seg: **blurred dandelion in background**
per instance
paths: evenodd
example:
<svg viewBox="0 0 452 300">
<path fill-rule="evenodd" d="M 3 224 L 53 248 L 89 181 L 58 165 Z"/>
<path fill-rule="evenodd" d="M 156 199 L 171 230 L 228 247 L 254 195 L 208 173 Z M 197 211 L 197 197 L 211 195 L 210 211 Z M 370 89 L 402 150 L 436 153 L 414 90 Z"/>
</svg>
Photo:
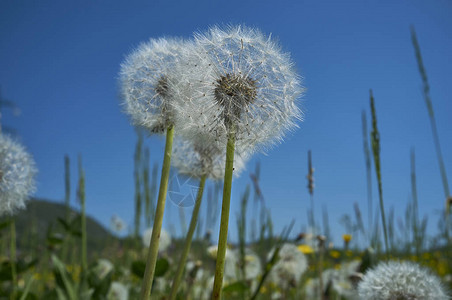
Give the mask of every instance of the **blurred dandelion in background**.
<svg viewBox="0 0 452 300">
<path fill-rule="evenodd" d="M 284 290 L 297 285 L 302 275 L 304 274 L 308 267 L 308 262 L 306 256 L 295 245 L 286 243 L 287 244 L 283 244 L 279 252 L 279 259 L 270 272 L 268 279 L 271 283 L 272 282 Z M 273 256 L 274 248 L 268 255 L 269 260 Z"/>
<path fill-rule="evenodd" d="M 12 215 L 19 209 L 25 208 L 25 204 L 29 199 L 30 194 L 34 192 L 35 188 L 35 177 L 37 170 L 32 156 L 27 152 L 23 146 L 16 142 L 11 138 L 3 134 L 0 134 L 0 215 Z"/>
<path fill-rule="evenodd" d="M 162 229 L 160 233 L 159 252 L 159 253 L 164 252 L 168 249 L 171 244 L 172 240 L 171 235 L 166 230 Z M 142 242 L 145 247 L 149 247 L 151 239 L 153 229 L 149 228 L 144 231 L 143 234 L 142 238 Z"/>
</svg>

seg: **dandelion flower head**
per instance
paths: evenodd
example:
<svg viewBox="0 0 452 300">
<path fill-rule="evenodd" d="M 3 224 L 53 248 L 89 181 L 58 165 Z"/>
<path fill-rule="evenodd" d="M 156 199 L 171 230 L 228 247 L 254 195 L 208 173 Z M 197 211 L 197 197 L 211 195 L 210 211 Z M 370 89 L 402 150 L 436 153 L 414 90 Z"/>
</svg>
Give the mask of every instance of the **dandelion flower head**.
<svg viewBox="0 0 452 300">
<path fill-rule="evenodd" d="M 184 134 L 188 136 L 197 135 L 202 132 L 211 136 L 218 142 L 225 145 L 230 133 L 233 132 L 237 149 L 253 149 L 257 146 L 263 149 L 268 145 L 281 141 L 286 132 L 295 128 L 297 120 L 301 119 L 301 112 L 296 102 L 303 90 L 300 84 L 300 78 L 294 70 L 292 61 L 287 53 L 282 52 L 279 46 L 271 38 L 264 35 L 258 30 L 243 26 L 232 26 L 225 29 L 213 26 L 205 33 L 196 34 L 193 49 L 184 53 L 188 54 L 174 70 L 181 78 L 174 89 L 178 95 L 179 102 L 176 108 Z"/>
<path fill-rule="evenodd" d="M 34 161 L 30 154 L 24 149 L 24 147 L 7 136 L 0 134 L 0 215 L 12 214 L 18 209 L 24 208 L 26 202 L 29 198 L 30 194 L 35 191 L 35 181 L 34 179 L 37 172 Z"/>
<path fill-rule="evenodd" d="M 432 274 L 429 270 L 411 262 L 403 262 L 392 261 L 388 262 L 383 262 L 379 264 L 374 268 L 366 272 L 363 279 L 359 284 L 358 291 L 360 299 L 369 300 L 375 299 L 384 300 L 400 299 L 405 300 L 441 300 L 449 299 L 441 283 L 439 278 Z"/>
<path fill-rule="evenodd" d="M 168 126 L 173 125 L 174 121 L 174 117 L 170 103 L 173 99 L 173 94 L 170 83 L 171 79 L 168 75 L 169 70 L 177 64 L 179 60 L 185 44 L 188 43 L 180 39 L 170 38 L 162 38 L 158 39 L 151 39 L 147 42 L 141 44 L 130 54 L 126 57 L 125 61 L 121 64 L 120 77 L 121 90 L 125 112 L 130 116 L 134 125 L 146 127 L 150 132 L 157 133 L 163 133 Z"/>
</svg>

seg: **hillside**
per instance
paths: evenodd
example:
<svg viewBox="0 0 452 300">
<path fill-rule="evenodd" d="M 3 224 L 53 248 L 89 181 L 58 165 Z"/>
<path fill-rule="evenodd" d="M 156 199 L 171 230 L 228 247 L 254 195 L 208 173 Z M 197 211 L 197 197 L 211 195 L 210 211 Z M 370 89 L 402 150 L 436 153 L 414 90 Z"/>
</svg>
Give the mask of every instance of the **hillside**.
<svg viewBox="0 0 452 300">
<path fill-rule="evenodd" d="M 66 214 L 66 208 L 64 204 L 42 199 L 33 199 L 27 203 L 27 209 L 19 211 L 15 217 L 16 223 L 17 239 L 19 248 L 28 248 L 28 245 L 32 245 L 37 239 L 38 245 L 45 245 L 48 234 L 64 233 L 63 226 L 59 223 L 58 218 L 64 219 Z M 108 239 L 115 238 L 110 234 L 108 230 L 104 227 L 92 217 L 87 216 L 87 232 L 88 248 L 90 252 L 102 249 Z M 79 212 L 72 207 L 70 213 L 72 219 L 78 216 Z"/>
</svg>

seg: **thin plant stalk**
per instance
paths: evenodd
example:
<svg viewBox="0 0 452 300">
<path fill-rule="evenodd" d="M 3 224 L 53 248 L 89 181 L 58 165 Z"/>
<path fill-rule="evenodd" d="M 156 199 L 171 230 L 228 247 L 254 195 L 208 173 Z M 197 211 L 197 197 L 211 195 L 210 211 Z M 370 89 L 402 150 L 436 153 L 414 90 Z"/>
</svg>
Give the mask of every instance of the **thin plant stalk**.
<svg viewBox="0 0 452 300">
<path fill-rule="evenodd" d="M 88 268 L 87 257 L 87 237 L 86 222 L 85 193 L 85 176 L 81 161 L 81 157 L 79 155 L 79 186 L 78 195 L 81 207 L 81 232 L 82 236 L 81 238 L 82 244 L 81 255 L 82 265 L 81 265 L 83 272 L 86 272 Z"/>
<path fill-rule="evenodd" d="M 10 234 L 11 241 L 10 250 L 10 262 L 11 266 L 12 286 L 12 292 L 10 298 L 11 299 L 15 299 L 16 292 L 17 286 L 17 279 L 16 258 L 16 234 L 15 221 L 14 217 L 11 217 L 10 226 L 11 231 Z"/>
<path fill-rule="evenodd" d="M 371 236 L 373 220 L 372 221 L 373 212 L 372 189 L 371 166 L 370 150 L 368 140 L 367 121 L 366 114 L 363 110 L 362 115 L 362 125 L 363 143 L 363 147 L 365 158 L 366 171 L 367 185 L 368 211 L 368 236 L 369 244 L 371 244 Z"/>
<path fill-rule="evenodd" d="M 177 293 L 179 285 L 180 285 L 185 265 L 190 249 L 193 236 L 197 224 L 199 212 L 202 200 L 205 183 L 207 176 L 203 175 L 200 180 L 199 188 L 197 194 L 197 196 L 190 223 L 188 232 L 185 240 L 184 247 L 178 266 L 173 282 L 171 291 L 169 299 L 174 300 L 176 297 Z"/>
<path fill-rule="evenodd" d="M 66 209 L 65 216 L 65 220 L 67 224 L 70 224 L 70 160 L 68 155 L 65 155 L 64 160 L 64 166 L 65 170 L 64 174 L 65 190 L 65 203 Z M 62 253 L 62 259 L 67 261 L 68 257 L 68 253 L 70 246 L 70 241 L 71 235 L 66 232 L 66 235 L 64 241 Z"/>
<path fill-rule="evenodd" d="M 138 128 L 137 133 L 138 139 L 136 145 L 134 157 L 134 165 L 135 171 L 134 169 L 135 192 L 135 212 L 134 227 L 134 231 L 135 239 L 139 237 L 140 226 L 142 202 L 141 188 L 141 184 L 142 178 L 140 173 L 141 165 L 141 161 L 143 140 L 143 136 L 140 130 Z"/>
<path fill-rule="evenodd" d="M 372 118 L 372 124 L 371 141 L 374 159 L 376 175 L 377 175 L 378 186 L 379 198 L 380 210 L 384 235 L 385 245 L 385 250 L 387 251 L 389 250 L 388 239 L 388 234 L 386 224 L 384 205 L 383 199 L 382 188 L 381 172 L 380 155 L 380 138 L 377 126 L 376 112 L 372 90 L 370 90 L 370 102 Z"/>
<path fill-rule="evenodd" d="M 141 295 L 140 299 L 144 300 L 146 299 L 150 299 L 150 293 L 153 281 L 158 253 L 159 243 L 166 200 L 169 177 L 172 148 L 174 133 L 174 127 L 170 125 L 167 129 L 165 150 L 163 162 L 159 192 L 151 239 L 147 257 L 146 267 L 141 290 Z"/>
<path fill-rule="evenodd" d="M 439 136 L 437 129 L 433 106 L 430 95 L 430 87 L 428 81 L 427 74 L 423 62 L 421 54 L 420 47 L 417 40 L 416 33 L 413 26 L 411 28 L 411 37 L 420 74 L 422 79 L 423 85 L 423 89 L 424 97 L 428 112 L 431 126 L 434 143 L 439 166 L 441 175 L 444 192 L 446 200 L 446 232 L 446 239 L 449 240 L 449 233 L 450 211 L 450 200 L 451 198 L 445 166 L 443 158 L 440 145 Z"/>
<path fill-rule="evenodd" d="M 221 293 L 224 273 L 225 257 L 227 245 L 228 226 L 230 206 L 231 191 L 232 185 L 233 166 L 235 146 L 235 136 L 233 132 L 231 132 L 228 137 L 226 153 L 226 159 L 224 181 L 223 193 L 222 208 L 220 226 L 220 231 L 218 243 L 218 248 L 216 262 L 216 266 L 214 283 L 212 295 L 212 299 L 221 299 Z"/>
</svg>

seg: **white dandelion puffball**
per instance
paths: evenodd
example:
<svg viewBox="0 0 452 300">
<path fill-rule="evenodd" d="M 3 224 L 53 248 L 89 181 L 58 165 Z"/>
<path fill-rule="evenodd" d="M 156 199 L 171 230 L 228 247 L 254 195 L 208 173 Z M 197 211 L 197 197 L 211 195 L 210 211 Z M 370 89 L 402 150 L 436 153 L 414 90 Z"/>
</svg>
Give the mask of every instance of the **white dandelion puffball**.
<svg viewBox="0 0 452 300">
<path fill-rule="evenodd" d="M 179 81 L 174 81 L 177 85 L 172 89 L 178 94 L 175 108 L 183 134 L 189 137 L 205 133 L 225 145 L 230 133 L 234 133 L 236 148 L 254 150 L 256 145 L 262 147 L 281 141 L 286 132 L 297 127 L 296 121 L 301 119 L 301 112 L 296 103 L 303 90 L 300 84 L 300 78 L 294 70 L 292 61 L 287 53 L 282 52 L 274 40 L 255 29 L 243 26 L 237 26 L 224 29 L 212 27 L 206 33 L 196 34 L 193 49 L 184 53 L 184 57 L 174 70 L 174 77 L 179 76 Z"/>
<path fill-rule="evenodd" d="M 201 178 L 203 176 L 214 180 L 218 180 L 224 177 L 226 157 L 226 151 L 225 147 L 219 147 L 218 144 L 212 141 L 208 142 L 206 140 L 202 141 L 189 141 L 179 137 L 175 139 L 173 146 L 172 161 L 172 166 L 176 167 L 180 174 Z M 245 168 L 245 164 L 249 157 L 248 153 L 243 153 L 236 151 L 234 158 L 234 175 L 239 176 L 240 172 Z"/>
<path fill-rule="evenodd" d="M 322 293 L 324 293 L 329 289 L 333 290 L 337 295 L 345 299 L 352 300 L 356 300 L 360 299 L 358 296 L 357 291 L 352 281 L 353 276 L 357 276 L 357 270 L 361 264 L 361 260 L 353 260 L 353 261 L 340 264 L 339 268 L 329 269 L 324 270 L 322 273 L 323 288 Z M 319 279 L 315 278 L 316 279 L 309 279 L 305 286 L 305 293 L 307 299 L 320 299 L 319 290 L 320 286 Z"/>
<path fill-rule="evenodd" d="M 160 233 L 159 249 L 159 253 L 166 251 L 171 244 L 172 239 L 170 235 L 166 230 L 162 229 Z M 143 244 L 145 247 L 149 247 L 152 235 L 152 228 L 148 228 L 150 229 L 145 230 L 143 234 L 142 239 Z"/>
<path fill-rule="evenodd" d="M 107 294 L 107 300 L 128 300 L 129 298 L 129 292 L 127 287 L 123 284 L 119 282 L 112 282 L 110 286 L 109 290 Z"/>
<path fill-rule="evenodd" d="M 304 254 L 295 245 L 286 243 L 281 248 L 279 252 L 279 259 L 273 267 L 270 272 L 268 280 L 274 283 L 278 286 L 284 289 L 295 286 L 304 272 L 307 270 L 308 265 L 307 260 Z M 275 250 L 274 248 L 269 254 L 268 259 L 272 257 Z"/>
<path fill-rule="evenodd" d="M 114 214 L 111 218 L 110 226 L 113 231 L 117 233 L 119 233 L 126 229 L 127 227 L 126 223 L 119 217 L 115 215 Z"/>
<path fill-rule="evenodd" d="M 114 269 L 114 266 L 109 260 L 105 259 L 99 259 L 94 269 L 94 273 L 96 274 L 98 278 L 102 280 L 103 279 Z"/>
<path fill-rule="evenodd" d="M 11 139 L 10 137 L 0 134 L 0 216 L 8 214 L 12 215 L 17 209 L 21 209 L 25 207 L 25 203 L 29 198 L 30 194 L 35 191 L 35 181 L 34 179 L 37 172 L 34 161 L 30 154 L 26 152 L 23 146 Z"/>
<path fill-rule="evenodd" d="M 174 118 L 172 108 L 170 104 L 173 100 L 174 94 L 171 89 L 172 85 L 168 73 L 178 62 L 185 45 L 189 43 L 179 39 L 172 38 L 170 39 L 161 38 L 159 39 L 150 39 L 147 43 L 142 43 L 139 47 L 126 57 L 125 61 L 121 65 L 121 69 L 119 74 L 123 104 L 125 111 L 130 117 L 134 125 L 146 127 L 150 132 L 157 133 L 163 133 L 167 127 L 174 124 Z"/>
<path fill-rule="evenodd" d="M 444 300 L 449 298 L 441 284 L 440 280 L 427 269 L 411 262 L 405 262 L 392 261 L 388 262 L 383 262 L 379 264 L 374 268 L 366 272 L 363 279 L 359 284 L 358 291 L 360 299 L 369 300 L 390 300 L 394 299 L 415 300 Z"/>
</svg>

